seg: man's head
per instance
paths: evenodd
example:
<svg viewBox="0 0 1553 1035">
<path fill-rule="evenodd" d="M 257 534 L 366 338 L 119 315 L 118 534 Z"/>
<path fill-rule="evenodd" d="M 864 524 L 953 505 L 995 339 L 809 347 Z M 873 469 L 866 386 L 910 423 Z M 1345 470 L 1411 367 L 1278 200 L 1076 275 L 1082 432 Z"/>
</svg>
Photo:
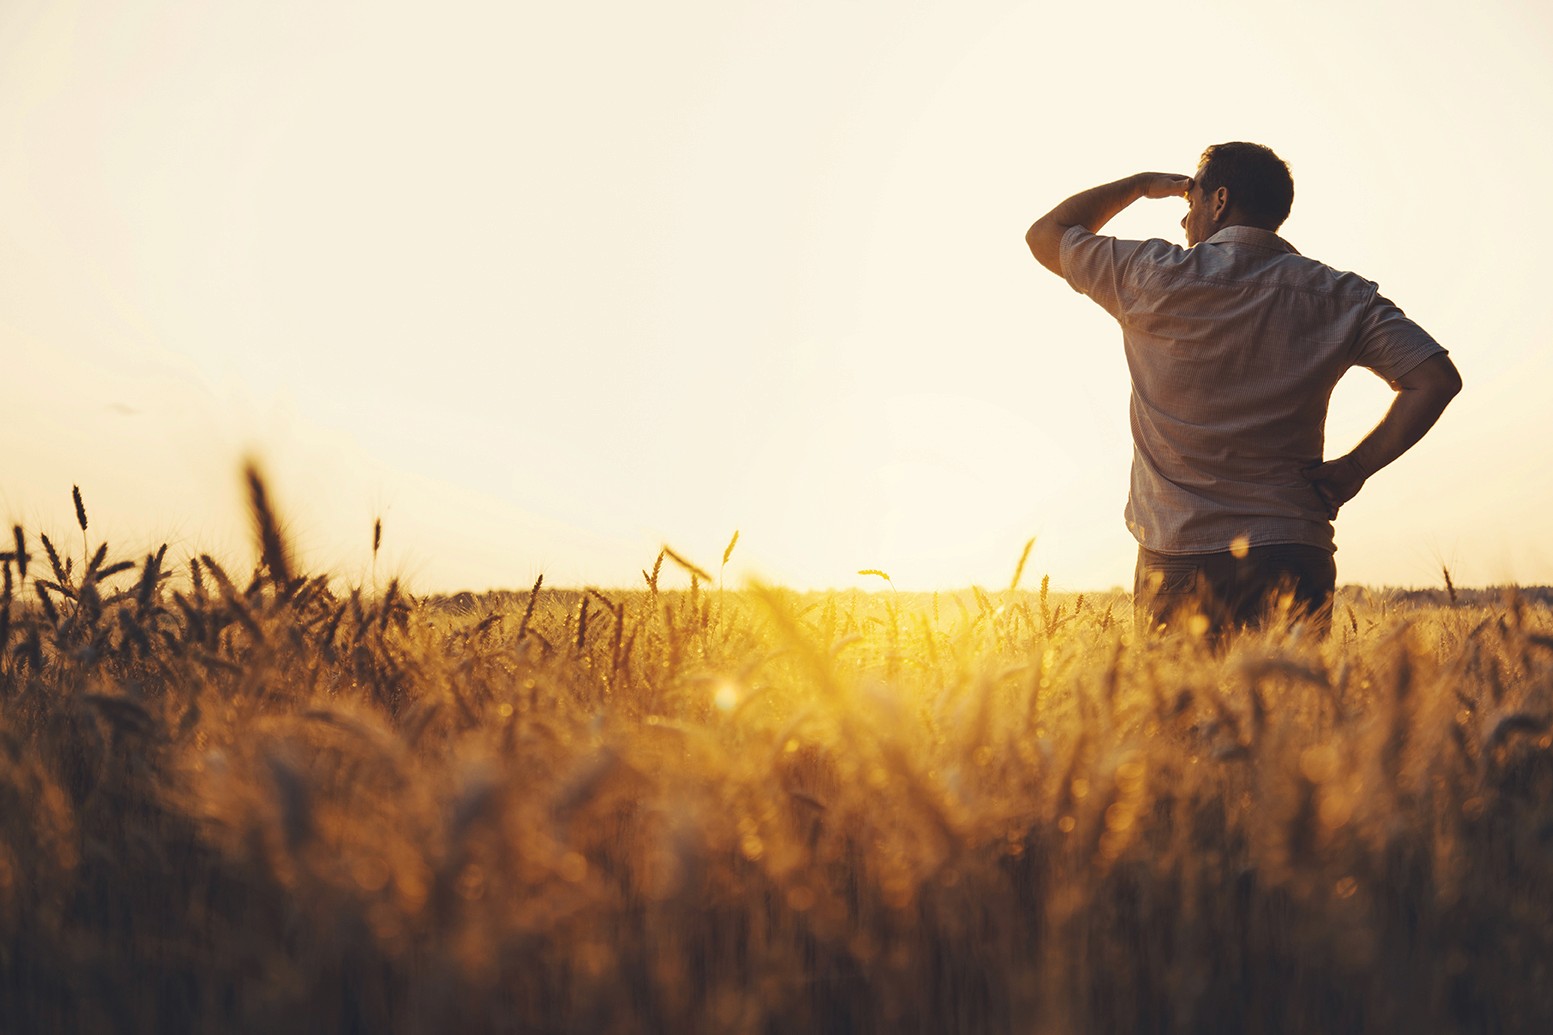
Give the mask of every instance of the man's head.
<svg viewBox="0 0 1553 1035">
<path fill-rule="evenodd" d="M 1205 150 L 1187 196 L 1190 210 L 1180 223 L 1186 231 L 1188 246 L 1195 246 L 1229 225 L 1249 225 L 1276 232 L 1288 216 L 1293 201 L 1293 183 L 1288 167 L 1271 149 L 1258 144 L 1243 142 L 1230 142 L 1211 146 Z"/>
</svg>

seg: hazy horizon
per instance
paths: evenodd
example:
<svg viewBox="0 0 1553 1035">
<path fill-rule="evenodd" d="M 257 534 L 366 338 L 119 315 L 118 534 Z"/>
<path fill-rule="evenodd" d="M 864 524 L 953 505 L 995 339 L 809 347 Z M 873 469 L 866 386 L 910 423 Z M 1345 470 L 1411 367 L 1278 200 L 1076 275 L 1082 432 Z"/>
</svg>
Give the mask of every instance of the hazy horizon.
<svg viewBox="0 0 1553 1035">
<path fill-rule="evenodd" d="M 240 460 L 259 456 L 304 561 L 347 577 L 370 571 L 372 521 L 384 520 L 380 571 L 400 572 L 419 593 L 552 584 L 629 586 L 665 542 L 704 566 L 741 530 L 728 581 L 757 577 L 797 588 L 868 586 L 859 569 L 886 569 L 901 589 L 1006 584 L 1025 540 L 1038 537 L 1027 569 L 1065 591 L 1130 585 L 1135 546 L 1121 519 L 1131 455 L 1120 335 L 1110 318 L 1034 264 L 1022 240 L 1028 223 L 1072 192 L 1141 169 L 1190 172 L 1204 145 L 1233 138 L 1267 142 L 1293 166 L 1297 198 L 1283 235 L 1303 253 L 1369 278 L 1450 350 L 1467 386 L 1432 433 L 1347 506 L 1337 524 L 1339 584 L 1433 586 L 1446 566 L 1459 585 L 1553 584 L 1552 491 L 1539 445 L 1553 435 L 1541 388 L 1553 378 L 1553 354 L 1538 347 L 1537 243 L 1553 231 L 1553 202 L 1539 181 L 1553 154 L 1553 13 L 1527 3 L 1494 2 L 1461 19 L 1436 19 L 1396 0 L 1357 9 L 1330 0 L 1281 9 L 1203 0 L 1164 12 L 1132 1 L 1103 14 L 1040 3 L 597 3 L 547 9 L 466 0 L 443 5 L 286 0 L 258 7 L 35 2 L 0 10 L 0 332 L 10 382 L 1 415 L 0 517 L 77 544 L 69 487 L 80 484 L 98 536 L 137 552 L 167 540 L 173 555 L 247 550 Z M 1338 455 L 1378 421 L 1392 393 L 1362 369 L 1339 384 L 1328 421 L 1328 456 Z M 1109 230 L 1181 241 L 1173 200 L 1129 209 Z"/>
</svg>

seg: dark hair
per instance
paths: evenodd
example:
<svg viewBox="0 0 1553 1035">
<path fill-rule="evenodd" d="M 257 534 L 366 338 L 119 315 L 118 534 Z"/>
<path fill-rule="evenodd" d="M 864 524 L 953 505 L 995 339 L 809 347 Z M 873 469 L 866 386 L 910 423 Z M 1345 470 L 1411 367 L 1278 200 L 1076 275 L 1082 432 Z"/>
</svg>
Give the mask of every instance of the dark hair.
<svg viewBox="0 0 1553 1035">
<path fill-rule="evenodd" d="M 1229 142 L 1210 146 L 1202 154 L 1197 179 L 1206 195 L 1222 187 L 1228 188 L 1230 202 L 1252 221 L 1276 231 L 1289 215 L 1293 198 L 1293 182 L 1287 164 L 1270 149 L 1260 144 L 1244 142 Z"/>
</svg>

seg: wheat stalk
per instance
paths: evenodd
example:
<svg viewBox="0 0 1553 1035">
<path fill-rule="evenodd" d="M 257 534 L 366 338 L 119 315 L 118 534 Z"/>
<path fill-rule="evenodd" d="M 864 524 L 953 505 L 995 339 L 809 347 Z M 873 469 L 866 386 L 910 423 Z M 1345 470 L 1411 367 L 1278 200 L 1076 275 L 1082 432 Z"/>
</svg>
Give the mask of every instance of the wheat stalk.
<svg viewBox="0 0 1553 1035">
<path fill-rule="evenodd" d="M 15 546 L 14 557 L 18 570 L 18 578 L 25 582 L 28 562 L 30 557 L 26 549 L 26 543 L 23 529 L 19 524 L 12 527 Z"/>
<path fill-rule="evenodd" d="M 878 569 L 862 569 L 857 572 L 858 575 L 871 576 L 883 578 L 893 591 L 898 592 L 889 574 L 882 570 Z"/>
<path fill-rule="evenodd" d="M 292 569 L 289 553 L 268 500 L 267 488 L 257 466 L 250 462 L 245 466 L 244 476 L 248 489 L 250 506 L 256 537 L 259 543 L 261 562 L 268 571 L 272 582 L 279 589 L 290 583 L 292 578 Z"/>
<path fill-rule="evenodd" d="M 72 485 L 72 498 L 79 527 L 82 534 L 83 548 L 83 557 L 88 553 L 87 529 L 88 525 L 87 515 L 80 490 L 78 485 Z"/>
<path fill-rule="evenodd" d="M 1028 559 L 1036 541 L 1036 537 L 1031 537 L 1024 545 L 1013 573 L 1008 592 L 1012 593 L 1018 589 Z"/>
<path fill-rule="evenodd" d="M 530 592 L 524 613 L 521 620 L 517 638 L 521 642 L 529 632 L 530 623 L 532 619 L 537 601 L 544 579 L 543 572 L 536 579 Z"/>
<path fill-rule="evenodd" d="M 679 554 L 671 548 L 665 545 L 662 549 L 662 554 L 691 575 L 692 579 L 710 583 L 712 580 L 709 574 L 702 568 L 696 565 Z"/>
</svg>

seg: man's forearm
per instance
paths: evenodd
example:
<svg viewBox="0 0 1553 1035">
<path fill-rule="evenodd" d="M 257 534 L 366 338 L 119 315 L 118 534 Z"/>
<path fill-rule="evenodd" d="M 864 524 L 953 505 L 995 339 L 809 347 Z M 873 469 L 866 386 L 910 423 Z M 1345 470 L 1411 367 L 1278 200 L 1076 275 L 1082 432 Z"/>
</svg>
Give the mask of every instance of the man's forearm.
<svg viewBox="0 0 1553 1035">
<path fill-rule="evenodd" d="M 1059 204 L 1041 220 L 1050 222 L 1064 231 L 1071 226 L 1079 225 L 1096 234 L 1120 212 L 1144 196 L 1141 174 L 1135 174 L 1112 182 L 1088 189 L 1070 197 Z"/>
<path fill-rule="evenodd" d="M 1036 259 L 1053 272 L 1061 276 L 1060 249 L 1062 237 L 1070 226 L 1080 225 L 1096 233 L 1117 214 L 1143 196 L 1140 175 L 1134 175 L 1083 191 L 1066 199 L 1032 225 L 1026 235 L 1027 243 Z"/>
<path fill-rule="evenodd" d="M 1438 420 L 1455 392 L 1434 388 L 1399 391 L 1382 420 L 1349 454 L 1366 479 L 1397 459 L 1420 440 Z"/>
<path fill-rule="evenodd" d="M 1420 440 L 1436 422 L 1448 403 L 1461 390 L 1461 377 L 1447 354 L 1440 353 L 1420 364 L 1393 383 L 1398 392 L 1382 421 L 1349 453 L 1334 460 L 1318 464 L 1303 472 L 1328 508 L 1330 517 L 1335 518 L 1340 507 L 1356 495 L 1370 476 L 1390 464 Z"/>
<path fill-rule="evenodd" d="M 1060 245 L 1063 236 L 1071 226 L 1081 226 L 1097 234 L 1111 219 L 1134 202 L 1146 197 L 1162 198 L 1183 195 L 1191 179 L 1176 174 L 1138 173 L 1079 193 L 1066 199 L 1034 223 L 1027 232 L 1026 240 L 1036 260 L 1061 277 Z"/>
</svg>

